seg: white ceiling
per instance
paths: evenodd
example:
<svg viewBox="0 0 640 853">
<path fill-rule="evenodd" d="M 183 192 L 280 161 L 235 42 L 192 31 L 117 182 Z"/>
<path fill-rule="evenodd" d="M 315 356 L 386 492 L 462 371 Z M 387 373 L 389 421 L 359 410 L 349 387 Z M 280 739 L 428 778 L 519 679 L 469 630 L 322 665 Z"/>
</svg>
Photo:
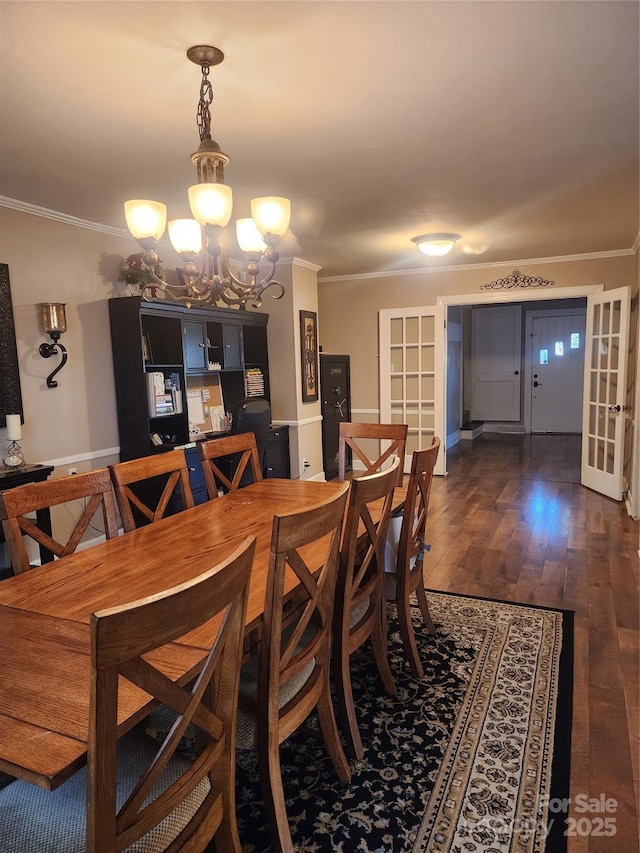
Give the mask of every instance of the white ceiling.
<svg viewBox="0 0 640 853">
<path fill-rule="evenodd" d="M 321 2 L 225 2 L 177 0 L 138 2 L 0 2 L 0 195 L 88 221 L 124 228 L 122 201 L 144 196 L 167 202 L 170 218 L 189 215 L 185 188 L 196 180 L 190 157 L 199 142 L 195 120 L 201 73 L 184 55 L 190 44 L 211 43 L 225 51 L 225 62 L 210 72 L 214 90 L 211 133 L 231 159 L 225 178 L 233 188 L 237 215 L 248 215 L 248 198 L 265 194 L 287 195 L 293 199 L 292 235 L 281 251 L 321 265 L 324 276 L 631 250 L 639 230 L 639 2 L 551 0 L 489 2 L 406 0 Z M 463 237 L 446 259 L 428 259 L 418 253 L 410 238 L 429 231 L 454 231 Z"/>
</svg>

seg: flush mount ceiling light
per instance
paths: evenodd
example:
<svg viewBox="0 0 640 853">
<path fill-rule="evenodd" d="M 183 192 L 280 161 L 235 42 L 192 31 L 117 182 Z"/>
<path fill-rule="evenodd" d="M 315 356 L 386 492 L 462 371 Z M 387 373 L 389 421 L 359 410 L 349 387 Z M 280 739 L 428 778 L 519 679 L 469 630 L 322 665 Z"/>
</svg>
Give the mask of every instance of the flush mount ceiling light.
<svg viewBox="0 0 640 853">
<path fill-rule="evenodd" d="M 460 235 L 452 233 L 432 233 L 422 235 L 412 238 L 421 252 L 429 256 L 441 256 L 446 255 L 460 238 Z"/>
<path fill-rule="evenodd" d="M 232 190 L 224 182 L 224 168 L 230 159 L 211 137 L 210 127 L 213 92 L 208 76 L 210 67 L 221 63 L 225 56 L 218 48 L 198 44 L 187 51 L 188 59 L 201 67 L 202 75 L 197 113 L 197 124 L 201 141 L 198 150 L 190 156 L 197 170 L 198 183 L 187 190 L 193 219 L 169 220 L 168 227 L 171 243 L 184 262 L 184 284 L 170 285 L 156 274 L 158 259 L 156 249 L 167 224 L 167 208 L 163 203 L 138 199 L 125 202 L 125 216 L 130 231 L 143 249 L 142 263 L 152 280 L 141 287 L 142 298 L 152 302 L 158 289 L 164 297 L 187 303 L 237 305 L 244 309 L 248 300 L 257 308 L 261 305 L 263 292 L 270 287 L 275 288 L 274 298 L 282 297 L 284 290 L 282 285 L 273 279 L 279 254 L 277 246 L 288 228 L 290 216 L 290 200 L 277 197 L 256 198 L 251 201 L 252 218 L 239 220 L 236 224 L 238 242 L 247 259 L 241 278 L 230 270 L 226 247 L 225 230 L 232 214 Z M 270 268 L 261 274 L 260 263 L 264 259 Z"/>
</svg>

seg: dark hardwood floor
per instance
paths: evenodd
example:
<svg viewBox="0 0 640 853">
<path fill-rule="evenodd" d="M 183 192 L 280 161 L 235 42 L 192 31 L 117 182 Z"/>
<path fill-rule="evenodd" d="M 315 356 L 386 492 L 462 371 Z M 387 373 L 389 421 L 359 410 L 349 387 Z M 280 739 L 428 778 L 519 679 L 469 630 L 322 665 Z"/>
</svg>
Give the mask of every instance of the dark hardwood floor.
<svg viewBox="0 0 640 853">
<path fill-rule="evenodd" d="M 428 588 L 564 609 L 575 611 L 575 643 L 572 741 L 571 748 L 571 798 L 583 795 L 574 811 L 576 834 L 569 838 L 569 853 L 612 851 L 638 853 L 639 729 L 639 523 L 628 517 L 625 506 L 580 486 L 580 436 L 484 435 L 473 441 L 462 441 L 448 452 L 448 476 L 435 478 L 428 521 L 430 547 L 425 574 Z M 612 811 L 580 811 L 586 798 L 601 798 L 616 800 Z M 596 835 L 604 828 L 595 818 L 614 818 L 615 836 Z"/>
</svg>

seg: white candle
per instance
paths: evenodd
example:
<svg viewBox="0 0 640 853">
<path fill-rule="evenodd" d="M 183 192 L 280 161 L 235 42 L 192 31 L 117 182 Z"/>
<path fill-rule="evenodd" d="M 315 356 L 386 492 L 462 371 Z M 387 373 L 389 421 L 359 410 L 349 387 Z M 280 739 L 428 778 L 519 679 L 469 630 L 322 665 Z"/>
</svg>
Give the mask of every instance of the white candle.
<svg viewBox="0 0 640 853">
<path fill-rule="evenodd" d="M 21 416 L 18 414 L 7 414 L 6 417 L 7 439 L 10 441 L 20 441 L 22 436 L 21 433 Z"/>
</svg>

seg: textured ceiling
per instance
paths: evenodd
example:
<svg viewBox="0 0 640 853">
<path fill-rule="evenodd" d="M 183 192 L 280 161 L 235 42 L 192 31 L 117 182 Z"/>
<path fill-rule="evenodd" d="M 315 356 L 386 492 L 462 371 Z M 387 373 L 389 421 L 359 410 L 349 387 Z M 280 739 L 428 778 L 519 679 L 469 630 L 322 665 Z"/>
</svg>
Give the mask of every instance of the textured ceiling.
<svg viewBox="0 0 640 853">
<path fill-rule="evenodd" d="M 225 63 L 211 71 L 214 94 L 212 134 L 231 159 L 225 178 L 234 189 L 236 215 L 248 215 L 248 198 L 276 193 L 293 199 L 292 233 L 281 250 L 320 265 L 325 276 L 630 250 L 639 230 L 639 2 L 516 2 L 406 2 L 400 0 L 381 2 L 189 2 L 0 2 L 0 192 L 2 196 L 108 226 L 124 228 L 123 200 L 142 196 L 166 201 L 170 218 L 189 215 L 185 188 L 196 180 L 189 157 L 199 144 L 195 119 L 201 73 L 184 55 L 191 44 L 210 43 L 225 51 Z M 463 237 L 446 259 L 428 259 L 418 253 L 410 238 L 429 231 L 454 231 Z"/>
</svg>

